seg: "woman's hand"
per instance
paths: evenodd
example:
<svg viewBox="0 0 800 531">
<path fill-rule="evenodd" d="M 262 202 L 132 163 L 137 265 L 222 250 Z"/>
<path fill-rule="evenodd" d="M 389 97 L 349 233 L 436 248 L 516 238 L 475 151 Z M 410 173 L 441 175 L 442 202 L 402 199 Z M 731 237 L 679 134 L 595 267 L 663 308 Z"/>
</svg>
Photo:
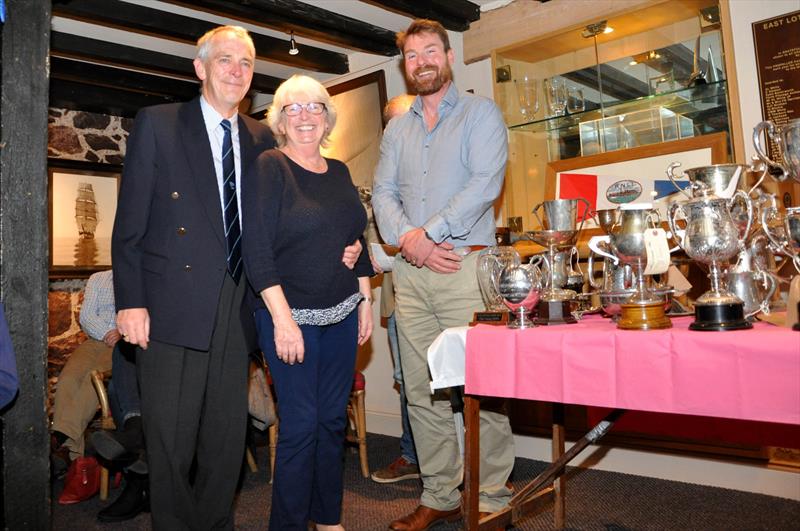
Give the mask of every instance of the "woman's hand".
<svg viewBox="0 0 800 531">
<path fill-rule="evenodd" d="M 290 308 L 280 285 L 276 285 L 269 288 L 264 289 L 260 294 L 272 318 L 274 329 L 274 339 L 277 357 L 287 364 L 302 363 L 304 359 L 304 343 L 302 333 L 299 327 L 292 317 Z"/>
<path fill-rule="evenodd" d="M 304 359 L 304 342 L 301 330 L 292 318 L 278 322 L 274 322 L 274 338 L 277 357 L 285 363 L 292 365 L 295 363 L 302 363 Z"/>
<path fill-rule="evenodd" d="M 364 298 L 358 305 L 358 345 L 362 345 L 366 343 L 371 336 L 373 327 L 372 304 L 372 292 L 369 277 L 358 277 L 359 289 Z"/>
<path fill-rule="evenodd" d="M 358 308 L 358 345 L 362 345 L 366 343 L 371 336 L 373 325 L 373 318 L 372 313 L 371 298 L 360 301 Z"/>
</svg>

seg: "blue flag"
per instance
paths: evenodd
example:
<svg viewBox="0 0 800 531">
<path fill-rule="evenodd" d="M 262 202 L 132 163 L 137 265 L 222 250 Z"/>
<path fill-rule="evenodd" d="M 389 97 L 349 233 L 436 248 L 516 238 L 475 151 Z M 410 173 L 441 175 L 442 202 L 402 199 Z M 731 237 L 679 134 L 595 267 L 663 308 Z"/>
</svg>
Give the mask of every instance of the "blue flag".
<svg viewBox="0 0 800 531">
<path fill-rule="evenodd" d="M 6 18 L 5 2 L 4 0 L 0 0 L 0 23 L 4 23 Z"/>
</svg>

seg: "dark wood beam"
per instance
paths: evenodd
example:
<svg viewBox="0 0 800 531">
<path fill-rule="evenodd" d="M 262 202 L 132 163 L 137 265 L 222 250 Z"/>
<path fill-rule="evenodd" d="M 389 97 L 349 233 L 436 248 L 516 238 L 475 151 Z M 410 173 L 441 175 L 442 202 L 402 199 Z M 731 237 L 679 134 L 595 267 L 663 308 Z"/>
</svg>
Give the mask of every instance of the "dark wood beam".
<svg viewBox="0 0 800 531">
<path fill-rule="evenodd" d="M 19 389 L 17 397 L 0 412 L 0 502 L 2 509 L 0 524 L 3 529 L 51 529 L 51 492 L 48 457 L 49 437 L 47 410 L 48 254 L 47 101 L 47 61 L 50 26 L 50 0 L 6 0 L 7 17 L 0 30 L 0 91 L 2 95 L 0 161 L 0 249 L 0 295 L 15 354 Z"/>
<path fill-rule="evenodd" d="M 70 81 L 100 87 L 119 89 L 153 95 L 165 96 L 176 101 L 187 101 L 198 95 L 200 87 L 199 81 L 189 81 L 117 68 L 58 57 L 51 57 L 50 68 L 51 79 Z"/>
<path fill-rule="evenodd" d="M 607 65 L 601 65 L 602 87 L 602 93 L 615 99 L 622 101 L 649 95 L 649 87 L 647 83 L 641 81 L 636 78 Z M 563 74 L 562 77 L 599 91 L 596 67 L 591 67 Z"/>
<path fill-rule="evenodd" d="M 154 36 L 194 44 L 201 35 L 219 25 L 211 22 L 116 0 L 55 0 L 53 6 L 54 15 Z M 346 55 L 306 45 L 298 45 L 300 53 L 293 56 L 289 54 L 289 39 L 280 39 L 256 33 L 251 33 L 256 50 L 256 55 L 258 59 L 313 71 L 336 74 L 344 74 L 349 72 L 348 59 Z"/>
<path fill-rule="evenodd" d="M 89 84 L 64 79 L 52 78 L 49 89 L 49 106 L 53 107 L 133 118 L 140 108 L 153 105 L 184 101 L 176 97 L 156 94 L 147 94 L 142 92 Z"/>
<path fill-rule="evenodd" d="M 416 0 L 361 0 L 413 18 L 425 18 L 439 21 L 447 30 L 462 32 L 468 30 L 471 23 L 480 19 L 480 9 L 478 5 L 466 0 L 429 0 L 425 2 L 420 2 Z"/>
<path fill-rule="evenodd" d="M 196 80 L 192 59 L 181 57 L 84 37 L 72 34 L 52 32 L 51 37 L 51 56 L 66 57 L 97 62 L 172 76 L 176 76 L 191 80 Z M 276 77 L 255 73 L 251 85 L 251 90 L 272 95 L 283 80 Z"/>
<path fill-rule="evenodd" d="M 385 56 L 396 56 L 398 51 L 395 45 L 395 32 L 314 6 L 292 0 L 163 0 L 169 3 L 206 11 L 210 13 L 285 32 L 342 47 Z"/>
</svg>

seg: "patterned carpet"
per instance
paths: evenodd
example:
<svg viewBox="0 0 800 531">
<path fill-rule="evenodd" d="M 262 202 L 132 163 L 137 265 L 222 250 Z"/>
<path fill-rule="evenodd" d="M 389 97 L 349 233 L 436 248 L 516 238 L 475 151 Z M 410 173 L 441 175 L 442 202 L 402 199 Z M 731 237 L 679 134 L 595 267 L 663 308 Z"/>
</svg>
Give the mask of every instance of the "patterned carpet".
<svg viewBox="0 0 800 531">
<path fill-rule="evenodd" d="M 800 502 L 765 495 L 616 473 L 572 468 L 567 487 L 567 529 L 612 531 L 659 530 L 796 530 L 800 521 Z M 378 484 L 361 477 L 357 452 L 347 451 L 345 455 L 345 493 L 342 523 L 348 531 L 377 531 L 386 529 L 390 521 L 411 511 L 416 507 L 421 488 L 419 481 L 409 481 L 393 484 Z M 266 449 L 262 447 L 258 452 L 259 471 L 255 474 L 246 471 L 236 507 L 236 530 L 265 530 L 267 526 L 271 489 L 267 481 L 268 463 Z M 73 506 L 61 506 L 53 501 L 52 520 L 54 530 L 86 530 L 93 529 L 150 530 L 149 514 L 142 514 L 130 521 L 119 524 L 101 524 L 96 521 L 96 513 L 107 504 L 96 498 Z M 368 444 L 371 471 L 395 459 L 398 449 L 398 438 L 370 434 Z M 525 459 L 517 459 L 512 480 L 518 488 L 546 467 L 546 463 Z M 527 517 L 516 530 L 545 530 L 553 528 L 551 508 L 538 515 Z M 436 527 L 440 531 L 450 531 L 462 528 L 461 523 Z M 63 486 L 61 480 L 53 484 L 53 500 L 57 498 Z M 112 490 L 110 500 L 114 499 L 120 491 Z"/>
</svg>

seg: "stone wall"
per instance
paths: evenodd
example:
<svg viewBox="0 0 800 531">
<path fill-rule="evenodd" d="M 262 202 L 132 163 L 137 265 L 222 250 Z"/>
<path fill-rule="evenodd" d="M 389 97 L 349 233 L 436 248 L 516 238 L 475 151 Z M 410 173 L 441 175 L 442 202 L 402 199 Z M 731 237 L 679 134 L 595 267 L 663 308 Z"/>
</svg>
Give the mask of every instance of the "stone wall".
<svg viewBox="0 0 800 531">
<path fill-rule="evenodd" d="M 48 130 L 48 156 L 54 158 L 121 165 L 124 158 L 127 137 L 132 128 L 133 120 L 128 118 L 54 108 L 49 108 Z"/>
<path fill-rule="evenodd" d="M 48 384 L 48 413 L 51 413 L 53 396 L 60 372 L 64 365 L 75 348 L 86 340 L 88 336 L 80 329 L 79 317 L 86 281 L 82 279 L 51 282 L 48 297 L 49 312 L 48 329 L 48 364 L 47 368 Z"/>
</svg>

